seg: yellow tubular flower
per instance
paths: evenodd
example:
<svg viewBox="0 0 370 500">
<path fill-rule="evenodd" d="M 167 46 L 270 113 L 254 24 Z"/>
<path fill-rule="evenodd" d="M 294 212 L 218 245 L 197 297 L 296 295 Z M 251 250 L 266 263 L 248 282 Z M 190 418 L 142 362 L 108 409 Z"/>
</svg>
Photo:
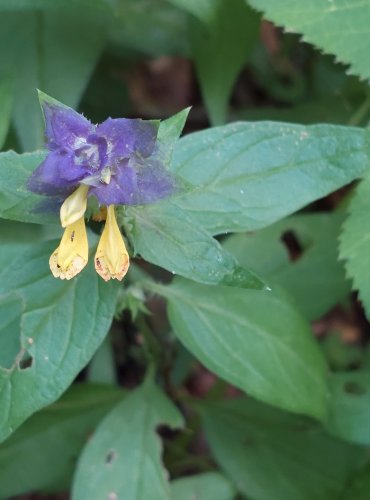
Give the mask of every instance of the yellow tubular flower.
<svg viewBox="0 0 370 500">
<path fill-rule="evenodd" d="M 114 204 L 107 207 L 107 217 L 104 229 L 100 239 L 95 257 L 95 268 L 98 274 L 106 281 L 113 279 L 122 280 L 128 270 L 129 264 L 129 256 L 126 249 L 123 238 L 120 232 L 116 219 Z"/>
<path fill-rule="evenodd" d="M 49 261 L 50 268 L 54 277 L 69 280 L 78 274 L 86 265 L 88 261 L 88 243 L 84 217 L 82 216 L 81 218 L 67 227 L 64 232 L 60 245 L 52 254 Z"/>
<path fill-rule="evenodd" d="M 70 196 L 68 196 L 61 206 L 60 213 L 61 224 L 64 229 L 77 221 L 83 216 L 86 211 L 87 203 L 87 195 L 89 186 L 84 185 L 80 185 L 77 190 L 73 192 Z"/>
</svg>

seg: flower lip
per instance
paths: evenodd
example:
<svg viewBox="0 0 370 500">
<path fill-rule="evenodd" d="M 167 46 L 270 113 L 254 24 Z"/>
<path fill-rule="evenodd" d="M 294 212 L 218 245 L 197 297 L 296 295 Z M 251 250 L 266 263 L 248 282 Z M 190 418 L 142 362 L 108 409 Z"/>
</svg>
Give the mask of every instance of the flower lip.
<svg viewBox="0 0 370 500">
<path fill-rule="evenodd" d="M 82 217 L 65 229 L 60 245 L 52 254 L 49 261 L 50 268 L 55 278 L 57 278 L 70 280 L 80 272 L 86 265 L 88 261 L 88 242 L 84 218 Z"/>
</svg>

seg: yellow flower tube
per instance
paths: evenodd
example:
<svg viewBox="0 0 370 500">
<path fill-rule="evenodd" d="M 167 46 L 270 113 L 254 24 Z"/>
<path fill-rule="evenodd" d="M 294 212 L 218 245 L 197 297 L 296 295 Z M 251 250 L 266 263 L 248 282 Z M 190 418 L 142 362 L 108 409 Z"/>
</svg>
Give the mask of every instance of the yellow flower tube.
<svg viewBox="0 0 370 500">
<path fill-rule="evenodd" d="M 115 209 L 114 205 L 107 206 L 107 216 L 105 226 L 99 242 L 95 258 L 95 268 L 98 274 L 106 281 L 113 279 L 122 280 L 129 268 L 129 256 L 122 236 L 118 226 L 115 214 Z"/>
<path fill-rule="evenodd" d="M 81 218 L 66 228 L 59 246 L 52 254 L 49 261 L 50 268 L 54 277 L 69 280 L 78 274 L 86 265 L 88 261 L 88 242 L 85 224 L 84 217 Z"/>
</svg>

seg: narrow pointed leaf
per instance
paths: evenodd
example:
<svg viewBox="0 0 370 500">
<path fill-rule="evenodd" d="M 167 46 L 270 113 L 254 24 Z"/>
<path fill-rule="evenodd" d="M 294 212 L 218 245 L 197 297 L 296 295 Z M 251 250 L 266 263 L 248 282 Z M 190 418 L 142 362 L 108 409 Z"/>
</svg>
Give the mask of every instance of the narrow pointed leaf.
<svg viewBox="0 0 370 500">
<path fill-rule="evenodd" d="M 213 0 L 211 13 L 209 16 L 204 10 L 199 14 L 203 17 L 207 15 L 207 23 L 194 19 L 190 24 L 189 32 L 191 41 L 191 50 L 205 103 L 212 123 L 215 125 L 224 123 L 226 119 L 228 103 L 232 89 L 241 70 L 244 65 L 251 50 L 257 39 L 260 18 L 254 11 L 247 6 L 244 0 Z"/>
</svg>

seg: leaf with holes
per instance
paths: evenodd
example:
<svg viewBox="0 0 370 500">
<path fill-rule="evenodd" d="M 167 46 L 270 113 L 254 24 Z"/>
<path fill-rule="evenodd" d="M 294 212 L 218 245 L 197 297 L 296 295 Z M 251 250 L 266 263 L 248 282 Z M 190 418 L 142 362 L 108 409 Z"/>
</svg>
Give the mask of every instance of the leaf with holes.
<svg viewBox="0 0 370 500">
<path fill-rule="evenodd" d="M 181 414 L 169 399 L 148 379 L 140 388 L 133 391 L 119 404 L 112 411 L 101 423 L 85 448 L 81 456 L 74 481 L 72 498 L 76 500 L 83 498 L 123 498 L 127 500 L 170 500 L 171 496 L 167 474 L 161 462 L 161 442 L 156 430 L 159 425 L 167 425 L 173 428 L 181 427 L 183 423 Z"/>
<path fill-rule="evenodd" d="M 0 447 L 0 498 L 7 498 L 31 491 L 50 490 L 64 490 L 68 488 L 72 477 L 76 459 L 92 431 L 99 422 L 113 407 L 116 403 L 122 399 L 122 391 L 117 388 L 92 384 L 78 384 L 73 386 L 61 398 L 58 402 L 48 407 L 34 415 L 4 443 Z M 16 476 L 18 481 L 13 481 Z"/>
<path fill-rule="evenodd" d="M 257 398 L 269 403 L 294 412 L 307 414 L 322 419 L 326 416 L 328 395 L 326 367 L 323 357 L 312 335 L 309 325 L 288 300 L 281 294 L 271 292 L 201 285 L 178 278 L 169 286 L 150 284 L 152 289 L 167 299 L 169 319 L 175 334 L 188 350 L 208 368 L 224 379 Z"/>
<path fill-rule="evenodd" d="M 104 338 L 111 324 L 115 310 L 118 287 L 113 283 L 106 284 L 98 277 L 91 266 L 72 282 L 57 281 L 52 277 L 48 268 L 48 259 L 57 244 L 48 242 L 20 251 L 16 259 L 12 253 L 12 246 L 0 246 L 0 261 L 5 262 L 9 255 L 9 265 L 3 266 L 0 275 L 0 310 L 6 308 L 9 319 L 1 324 L 3 328 L 0 335 L 9 346 L 6 352 L 1 356 L 2 366 L 0 370 L 0 441 L 4 439 L 28 417 L 36 411 L 56 400 L 65 390 L 90 359 Z"/>
<path fill-rule="evenodd" d="M 359 290 L 360 298 L 365 308 L 368 317 L 370 317 L 370 273 L 369 269 L 370 241 L 369 237 L 370 229 L 370 222 L 368 214 L 370 209 L 370 177 L 360 183 L 350 205 L 348 217 L 344 224 L 340 240 L 340 257 L 346 260 L 345 265 L 349 277 L 353 279 L 354 287 Z"/>
<path fill-rule="evenodd" d="M 332 397 L 330 401 L 330 417 L 327 424 L 328 431 L 348 441 L 369 446 L 370 442 L 370 430 L 369 426 L 370 412 L 370 373 L 367 371 L 359 372 L 335 373 L 331 378 Z"/>
<path fill-rule="evenodd" d="M 368 21 L 370 14 L 370 0 L 351 1 L 345 0 L 305 0 L 305 2 L 298 2 L 294 0 L 248 0 L 249 4 L 265 14 L 267 18 L 277 24 L 285 27 L 287 31 L 302 34 L 304 40 L 315 45 L 326 52 L 335 55 L 339 61 L 350 65 L 350 71 L 365 79 L 370 79 L 370 70 L 368 62 L 368 55 L 370 48 L 370 32 L 368 26 Z"/>
<path fill-rule="evenodd" d="M 267 279 L 273 288 L 274 282 L 288 291 L 306 317 L 311 320 L 319 318 L 339 302 L 345 299 L 350 290 L 350 284 L 345 278 L 343 263 L 338 262 L 337 240 L 344 215 L 341 211 L 334 213 L 320 213 L 295 215 L 278 222 L 271 226 L 254 233 L 235 234 L 225 240 L 224 248 L 234 255 L 241 265 L 252 270 Z M 294 245 L 295 254 L 289 258 L 288 249 L 282 240 L 285 235 Z"/>
</svg>

